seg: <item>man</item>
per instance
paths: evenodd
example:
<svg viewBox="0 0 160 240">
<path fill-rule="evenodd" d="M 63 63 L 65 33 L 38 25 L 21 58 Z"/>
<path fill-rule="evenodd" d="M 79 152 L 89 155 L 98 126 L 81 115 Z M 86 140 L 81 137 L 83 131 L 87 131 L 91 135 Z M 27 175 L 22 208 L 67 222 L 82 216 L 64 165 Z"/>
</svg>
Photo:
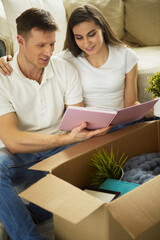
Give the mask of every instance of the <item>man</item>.
<svg viewBox="0 0 160 240">
<path fill-rule="evenodd" d="M 73 144 L 90 138 L 99 134 L 107 132 L 110 128 L 104 128 L 99 130 L 91 131 L 86 130 L 87 123 L 83 123 L 78 127 L 67 133 L 58 131 L 58 127 L 64 112 L 65 108 L 69 105 L 83 106 L 81 90 L 77 72 L 70 64 L 61 59 L 52 56 L 55 43 L 55 33 L 57 30 L 57 26 L 51 14 L 43 9 L 31 8 L 22 13 L 16 20 L 18 32 L 17 39 L 19 46 L 19 51 L 15 56 L 11 64 L 13 71 L 10 76 L 6 76 L 0 75 L 0 138 L 2 141 L 2 147 L 0 150 L 0 218 L 12 240 L 43 240 L 48 239 L 44 236 L 40 236 L 37 232 L 36 227 L 32 220 L 28 211 L 14 189 L 14 187 L 26 187 L 43 177 L 47 173 L 36 171 L 28 170 L 29 167 L 38 162 L 67 148 Z M 45 217 L 45 210 L 42 217 Z M 42 215 L 40 210 L 39 215 Z"/>
</svg>

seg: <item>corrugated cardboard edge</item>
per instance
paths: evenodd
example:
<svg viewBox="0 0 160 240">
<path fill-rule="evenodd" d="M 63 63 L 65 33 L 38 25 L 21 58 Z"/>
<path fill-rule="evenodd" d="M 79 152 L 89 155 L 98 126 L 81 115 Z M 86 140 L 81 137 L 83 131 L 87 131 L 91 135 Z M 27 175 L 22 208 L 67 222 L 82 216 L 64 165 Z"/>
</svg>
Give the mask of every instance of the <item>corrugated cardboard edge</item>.
<svg viewBox="0 0 160 240">
<path fill-rule="evenodd" d="M 143 123 L 137 123 L 136 125 L 132 125 L 111 133 L 105 135 L 90 139 L 86 141 L 73 146 L 72 147 L 67 149 L 40 162 L 29 168 L 35 170 L 47 171 L 52 172 L 52 170 L 68 161 L 83 155 L 90 151 L 91 151 L 99 147 L 102 147 L 108 143 L 109 143 L 122 137 L 133 133 L 144 127 L 149 126 L 147 125 L 152 123 L 151 122 L 147 122 Z"/>
</svg>

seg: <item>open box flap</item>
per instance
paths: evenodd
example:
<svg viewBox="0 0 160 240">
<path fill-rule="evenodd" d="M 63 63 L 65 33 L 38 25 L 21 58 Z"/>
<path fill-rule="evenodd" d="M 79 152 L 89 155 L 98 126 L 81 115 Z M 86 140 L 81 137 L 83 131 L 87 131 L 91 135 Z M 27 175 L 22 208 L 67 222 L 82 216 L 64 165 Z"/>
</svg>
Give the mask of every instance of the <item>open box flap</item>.
<svg viewBox="0 0 160 240">
<path fill-rule="evenodd" d="M 128 193 L 108 204 L 107 207 L 108 210 L 117 222 L 119 222 L 123 227 L 131 236 L 133 238 L 135 238 L 148 229 L 160 221 L 160 176 L 158 176 L 147 182 Z"/>
<path fill-rule="evenodd" d="M 139 123 L 135 125 L 130 126 L 103 136 L 99 136 L 95 138 L 93 138 L 78 144 L 56 154 L 30 167 L 30 169 L 36 170 L 47 171 L 52 172 L 52 170 L 66 162 L 79 157 L 86 154 L 87 153 L 102 146 L 112 142 L 116 139 L 121 139 L 126 136 L 136 132 L 140 129 L 146 128 L 152 122 L 146 122 L 144 123 Z M 157 126 L 156 123 L 155 126 Z"/>
<path fill-rule="evenodd" d="M 23 198 L 34 203 L 43 208 L 73 223 L 78 223 L 104 204 L 101 200 L 93 197 L 83 191 L 64 181 L 51 174 L 49 174 L 37 182 L 23 192 L 18 195 Z"/>
<path fill-rule="evenodd" d="M 52 170 L 56 168 L 58 166 L 62 164 L 68 160 L 70 159 L 70 154 L 68 154 L 68 149 L 66 150 L 64 150 L 50 157 L 43 160 L 36 164 L 31 167 L 30 168 L 30 169 L 35 170 L 45 171 L 52 172 Z"/>
</svg>

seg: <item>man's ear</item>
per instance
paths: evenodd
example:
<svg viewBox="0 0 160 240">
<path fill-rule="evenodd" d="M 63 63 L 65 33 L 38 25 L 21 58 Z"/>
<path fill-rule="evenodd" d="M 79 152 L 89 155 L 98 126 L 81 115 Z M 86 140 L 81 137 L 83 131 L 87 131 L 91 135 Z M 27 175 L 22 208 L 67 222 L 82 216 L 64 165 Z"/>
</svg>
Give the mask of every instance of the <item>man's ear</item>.
<svg viewBox="0 0 160 240">
<path fill-rule="evenodd" d="M 24 46 L 24 39 L 22 35 L 17 35 L 17 40 L 18 44 L 22 46 L 23 44 Z"/>
</svg>

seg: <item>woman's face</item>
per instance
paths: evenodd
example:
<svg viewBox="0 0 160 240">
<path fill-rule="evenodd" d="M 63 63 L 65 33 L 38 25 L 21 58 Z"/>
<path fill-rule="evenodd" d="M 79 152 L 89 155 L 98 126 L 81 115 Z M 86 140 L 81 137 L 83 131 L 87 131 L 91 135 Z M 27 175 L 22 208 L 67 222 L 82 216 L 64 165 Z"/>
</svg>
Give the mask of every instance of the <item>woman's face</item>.
<svg viewBox="0 0 160 240">
<path fill-rule="evenodd" d="M 102 29 L 97 25 L 95 24 L 94 20 L 89 21 L 83 22 L 74 26 L 72 30 L 75 38 L 76 43 L 80 49 L 88 55 L 94 55 L 98 53 L 102 50 L 105 45 Z"/>
</svg>

